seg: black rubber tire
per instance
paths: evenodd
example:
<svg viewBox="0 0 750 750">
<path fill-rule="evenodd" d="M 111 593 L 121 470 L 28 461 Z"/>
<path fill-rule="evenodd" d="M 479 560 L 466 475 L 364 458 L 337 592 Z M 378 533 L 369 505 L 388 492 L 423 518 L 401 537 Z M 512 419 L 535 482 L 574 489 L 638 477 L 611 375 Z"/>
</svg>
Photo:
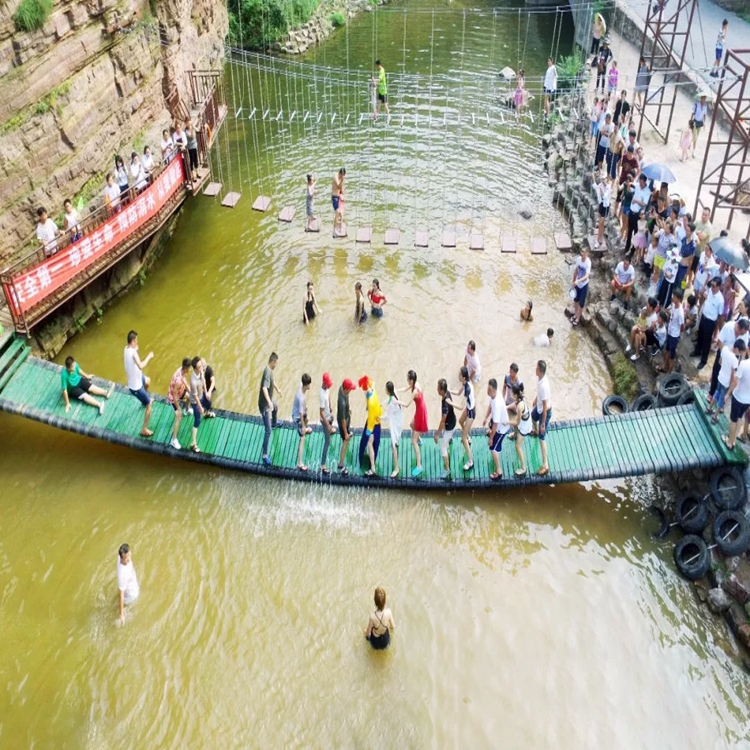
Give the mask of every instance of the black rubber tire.
<svg viewBox="0 0 750 750">
<path fill-rule="evenodd" d="M 694 392 L 692 389 L 689 389 L 683 393 L 677 401 L 677 405 L 694 404 L 696 400 Z"/>
<path fill-rule="evenodd" d="M 655 505 L 651 505 L 649 508 L 650 513 L 659 519 L 660 526 L 658 530 L 651 535 L 657 540 L 662 540 L 669 534 L 670 528 L 670 522 L 664 510 Z"/>
<path fill-rule="evenodd" d="M 670 373 L 661 378 L 658 385 L 658 393 L 659 403 L 664 406 L 671 406 L 676 405 L 680 398 L 689 388 L 684 376 L 679 373 Z"/>
<path fill-rule="evenodd" d="M 675 520 L 685 533 L 691 533 L 700 534 L 705 527 L 709 519 L 709 510 L 707 502 L 700 496 L 692 494 L 688 494 L 678 499 L 675 508 Z"/>
<path fill-rule="evenodd" d="M 625 398 L 621 396 L 612 394 L 606 397 L 602 404 L 602 411 L 604 416 L 617 416 L 629 412 L 629 406 Z"/>
<path fill-rule="evenodd" d="M 735 556 L 743 554 L 750 545 L 750 523 L 742 512 L 737 510 L 725 510 L 717 515 L 713 523 L 714 540 L 718 548 L 727 556 Z M 731 534 L 732 538 L 725 539 L 722 537 Z"/>
<path fill-rule="evenodd" d="M 744 505 L 746 498 L 746 491 L 743 471 L 736 467 L 723 467 L 714 471 L 710 479 L 710 489 L 713 500 L 716 506 L 720 511 L 727 510 L 737 510 Z"/>
<path fill-rule="evenodd" d="M 635 412 L 654 410 L 657 406 L 657 400 L 655 396 L 649 393 L 645 393 L 645 394 L 638 396 L 633 402 L 629 410 Z"/>
<path fill-rule="evenodd" d="M 676 545 L 674 551 L 674 560 L 679 573 L 685 578 L 692 581 L 702 578 L 707 574 L 710 568 L 710 553 L 704 540 L 699 536 L 691 534 L 683 537 Z"/>
</svg>

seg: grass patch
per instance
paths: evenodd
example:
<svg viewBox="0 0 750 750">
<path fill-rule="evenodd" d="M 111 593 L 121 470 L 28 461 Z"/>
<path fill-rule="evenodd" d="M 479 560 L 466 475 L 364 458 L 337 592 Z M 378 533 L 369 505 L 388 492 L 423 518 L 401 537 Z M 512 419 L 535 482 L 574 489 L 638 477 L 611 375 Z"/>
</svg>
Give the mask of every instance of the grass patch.
<svg viewBox="0 0 750 750">
<path fill-rule="evenodd" d="M 54 0 L 21 0 L 20 5 L 12 17 L 16 30 L 23 32 L 31 32 L 42 28 L 50 14 Z"/>
<path fill-rule="evenodd" d="M 612 369 L 612 374 L 614 393 L 621 396 L 630 402 L 638 395 L 639 387 L 639 382 L 636 369 L 632 364 L 622 353 L 618 353 L 614 359 Z"/>
<path fill-rule="evenodd" d="M 346 18 L 342 12 L 338 11 L 332 14 L 330 18 L 332 25 L 336 28 L 346 25 Z"/>
</svg>

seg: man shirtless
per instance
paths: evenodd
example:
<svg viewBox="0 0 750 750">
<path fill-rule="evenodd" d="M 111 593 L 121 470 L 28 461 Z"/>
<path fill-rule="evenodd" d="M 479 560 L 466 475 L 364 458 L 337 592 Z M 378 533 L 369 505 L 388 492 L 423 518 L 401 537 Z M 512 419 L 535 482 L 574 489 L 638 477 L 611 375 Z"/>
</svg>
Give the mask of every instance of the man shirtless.
<svg viewBox="0 0 750 750">
<path fill-rule="evenodd" d="M 334 217 L 333 234 L 335 238 L 341 230 L 343 222 L 343 205 L 344 201 L 343 190 L 344 179 L 346 174 L 346 169 L 342 167 L 334 176 L 332 183 L 332 204 L 334 212 Z"/>
</svg>

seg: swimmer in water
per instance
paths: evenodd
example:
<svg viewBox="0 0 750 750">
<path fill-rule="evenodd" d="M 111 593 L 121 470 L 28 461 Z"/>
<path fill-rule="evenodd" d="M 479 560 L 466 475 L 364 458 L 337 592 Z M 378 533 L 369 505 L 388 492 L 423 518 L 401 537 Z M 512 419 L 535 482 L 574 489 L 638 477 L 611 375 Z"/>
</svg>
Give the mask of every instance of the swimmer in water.
<svg viewBox="0 0 750 750">
<path fill-rule="evenodd" d="M 374 598 L 375 610 L 370 615 L 368 624 L 364 632 L 365 637 L 373 648 L 377 650 L 381 650 L 387 648 L 390 642 L 390 635 L 395 629 L 395 625 L 391 611 L 386 606 L 386 591 L 381 587 L 376 587 L 374 594 Z"/>
<path fill-rule="evenodd" d="M 533 318 L 532 314 L 533 304 L 532 300 L 529 299 L 521 310 L 520 313 L 520 319 L 525 322 L 532 322 Z"/>
<path fill-rule="evenodd" d="M 303 321 L 307 326 L 314 317 L 321 312 L 316 299 L 313 282 L 309 281 L 307 284 L 306 292 L 303 298 Z"/>
</svg>

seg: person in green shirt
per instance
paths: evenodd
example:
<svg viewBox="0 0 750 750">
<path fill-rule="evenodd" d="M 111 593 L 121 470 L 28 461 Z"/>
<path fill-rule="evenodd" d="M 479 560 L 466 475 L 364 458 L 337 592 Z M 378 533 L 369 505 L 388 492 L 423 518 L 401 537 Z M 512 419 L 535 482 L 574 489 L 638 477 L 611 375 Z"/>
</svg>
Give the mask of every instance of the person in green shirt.
<svg viewBox="0 0 750 750">
<path fill-rule="evenodd" d="M 85 373 L 79 366 L 72 356 L 67 356 L 65 365 L 61 372 L 61 378 L 63 398 L 65 402 L 65 412 L 70 411 L 70 398 L 80 400 L 99 409 L 100 416 L 104 409 L 104 402 L 97 401 L 91 394 L 97 395 L 108 399 L 114 391 L 115 384 L 113 382 L 108 391 L 92 384 L 91 379 L 93 375 Z"/>
<path fill-rule="evenodd" d="M 379 59 L 375 63 L 377 77 L 372 80 L 377 86 L 377 99 L 376 103 L 375 120 L 379 116 L 381 102 L 383 105 L 388 116 L 390 113 L 387 98 L 387 93 L 386 72 Z"/>
</svg>

